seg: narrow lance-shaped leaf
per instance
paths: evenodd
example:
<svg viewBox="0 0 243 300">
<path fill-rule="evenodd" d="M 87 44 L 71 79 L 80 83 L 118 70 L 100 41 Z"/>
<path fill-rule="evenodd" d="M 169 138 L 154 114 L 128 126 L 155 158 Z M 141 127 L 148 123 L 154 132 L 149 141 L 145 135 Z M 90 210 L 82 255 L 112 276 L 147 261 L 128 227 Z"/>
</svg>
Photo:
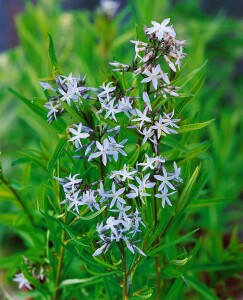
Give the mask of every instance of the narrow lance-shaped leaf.
<svg viewBox="0 0 243 300">
<path fill-rule="evenodd" d="M 62 72 L 57 60 L 55 52 L 53 40 L 50 34 L 48 34 L 49 38 L 49 55 L 50 61 L 52 66 L 53 74 L 56 75 L 62 74 Z"/>
<path fill-rule="evenodd" d="M 38 105 L 37 105 L 32 101 L 31 101 L 27 98 L 22 95 L 16 91 L 10 88 L 9 87 L 9 91 L 16 96 L 25 104 L 34 112 L 40 117 L 46 121 L 47 117 L 47 109 Z"/>
<path fill-rule="evenodd" d="M 202 297 L 203 295 L 203 299 L 214 300 L 219 300 L 219 298 L 204 284 L 200 282 L 196 278 L 191 276 L 187 276 L 187 280 L 190 286 L 191 287 L 195 289 Z"/>
<path fill-rule="evenodd" d="M 183 160 L 180 161 L 180 163 L 184 163 L 190 160 L 191 160 L 195 157 L 197 157 L 202 154 L 210 147 L 211 143 L 212 142 L 207 142 L 205 143 L 204 143 L 198 147 L 194 149 L 185 155 Z"/>
<path fill-rule="evenodd" d="M 151 256 L 161 251 L 166 249 L 167 248 L 182 242 L 187 239 L 196 232 L 199 230 L 197 229 L 194 230 L 187 234 L 175 240 L 164 245 L 162 245 L 147 253 L 147 256 Z"/>
<path fill-rule="evenodd" d="M 60 101 L 60 102 L 62 106 L 66 111 L 74 120 L 74 121 L 78 123 L 82 122 L 82 123 L 86 124 L 86 123 L 79 113 L 78 112 L 77 110 L 72 107 L 69 106 L 66 102 L 62 101 Z"/>
<path fill-rule="evenodd" d="M 55 166 L 57 162 L 57 161 L 61 155 L 64 150 L 67 143 L 67 140 L 65 139 L 59 139 L 59 140 L 56 146 L 54 151 L 51 156 L 47 165 L 47 169 L 48 171 L 52 170 Z"/>
<path fill-rule="evenodd" d="M 179 117 L 182 111 L 186 105 L 190 101 L 195 97 L 202 87 L 204 83 L 206 76 L 207 72 L 204 72 L 192 89 L 190 92 L 193 96 L 190 96 L 179 100 L 181 101 L 177 103 L 175 115 L 176 118 Z"/>
<path fill-rule="evenodd" d="M 205 122 L 192 124 L 186 125 L 184 125 L 180 126 L 180 127 L 177 131 L 178 133 L 182 133 L 198 130 L 207 126 L 215 120 L 216 119 L 213 119 Z"/>
<path fill-rule="evenodd" d="M 188 181 L 181 194 L 178 200 L 177 204 L 180 209 L 183 205 L 184 207 L 188 204 L 187 201 L 190 193 L 195 182 L 198 177 L 201 166 L 200 164 L 199 166 L 197 166 L 194 172 L 191 177 Z"/>
<path fill-rule="evenodd" d="M 176 85 L 180 86 L 180 90 L 189 82 L 199 73 L 201 72 L 206 65 L 208 61 L 206 60 L 202 65 L 191 72 L 186 76 L 184 78 L 180 79 L 177 80 L 172 83 L 175 85 Z"/>
<path fill-rule="evenodd" d="M 98 276 L 93 276 L 93 277 L 78 279 L 69 279 L 62 281 L 59 287 L 60 288 L 64 286 L 78 284 L 90 282 L 92 283 L 94 280 L 98 279 Z"/>
</svg>

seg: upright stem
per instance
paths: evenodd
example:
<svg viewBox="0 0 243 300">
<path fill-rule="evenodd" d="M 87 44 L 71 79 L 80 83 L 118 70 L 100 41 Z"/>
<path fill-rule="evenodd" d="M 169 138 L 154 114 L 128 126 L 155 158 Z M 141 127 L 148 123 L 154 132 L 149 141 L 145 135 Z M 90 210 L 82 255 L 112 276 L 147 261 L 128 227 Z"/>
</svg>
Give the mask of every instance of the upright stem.
<svg viewBox="0 0 243 300">
<path fill-rule="evenodd" d="M 159 256 L 156 255 L 155 258 L 156 277 L 157 293 L 157 300 L 160 300 L 161 298 L 161 271 L 160 260 Z M 154 218 L 155 228 L 156 228 L 158 224 L 158 220 L 157 211 L 158 211 L 157 206 L 157 200 L 155 196 L 156 192 L 156 184 L 154 187 Z M 157 144 L 154 145 L 154 154 L 157 155 L 158 155 L 159 144 L 159 140 L 158 139 Z M 159 245 L 159 237 L 157 236 L 155 240 L 154 245 Z"/>
<path fill-rule="evenodd" d="M 101 180 L 104 180 L 105 176 L 105 171 L 102 159 L 102 154 L 100 157 L 100 174 Z M 99 133 L 99 141 L 101 144 L 101 140 L 102 136 L 100 132 Z"/>
<path fill-rule="evenodd" d="M 105 176 L 105 172 L 104 167 L 102 160 L 102 156 L 100 156 L 100 174 L 101 180 L 104 180 Z"/>
<path fill-rule="evenodd" d="M 52 299 L 52 300 L 56 300 L 60 299 L 61 292 L 62 291 L 58 288 L 60 283 L 62 270 L 65 248 L 61 245 L 59 257 L 58 259 L 57 272 L 55 284 L 55 293 Z M 61 239 L 63 245 L 66 239 L 66 233 L 63 229 Z M 65 223 L 66 221 L 66 216 L 65 214 L 64 221 Z"/>
<path fill-rule="evenodd" d="M 156 276 L 157 294 L 157 300 L 160 300 L 161 298 L 161 271 L 159 255 L 158 257 L 156 254 L 155 259 Z M 157 200 L 154 196 L 154 216 L 155 228 L 156 228 L 158 224 L 157 211 Z M 155 243 L 153 244 L 158 245 L 159 245 L 159 237 L 156 237 Z M 156 186 L 154 186 L 154 195 L 156 194 Z"/>
<path fill-rule="evenodd" d="M 128 277 L 126 267 L 126 255 L 123 244 L 120 245 L 120 249 L 122 256 L 122 269 L 123 275 L 122 292 L 122 300 L 128 300 L 128 296 L 127 291 L 128 293 L 127 283 L 127 279 Z"/>
<path fill-rule="evenodd" d="M 61 295 L 61 289 L 59 289 L 59 288 L 61 277 L 63 266 L 64 255 L 65 249 L 63 245 L 65 244 L 66 237 L 66 233 L 63 228 L 61 234 L 61 240 L 60 251 L 58 259 L 57 271 L 56 275 L 55 286 L 55 292 L 53 297 L 52 300 L 59 300 Z M 57 173 L 58 177 L 60 176 L 59 173 L 60 169 L 59 160 L 57 162 Z M 62 220 L 65 224 L 67 221 L 67 211 L 62 219 Z M 60 189 L 60 185 L 58 185 L 59 200 L 60 198 L 61 200 Z M 59 202 L 59 207 L 60 205 L 60 200 Z"/>
</svg>

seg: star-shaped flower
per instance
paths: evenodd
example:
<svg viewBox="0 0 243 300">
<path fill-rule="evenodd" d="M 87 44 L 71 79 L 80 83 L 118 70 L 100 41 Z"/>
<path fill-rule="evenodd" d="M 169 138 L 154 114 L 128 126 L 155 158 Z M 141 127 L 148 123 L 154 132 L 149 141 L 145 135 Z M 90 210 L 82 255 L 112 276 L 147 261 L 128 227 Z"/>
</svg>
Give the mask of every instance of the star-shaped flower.
<svg viewBox="0 0 243 300">
<path fill-rule="evenodd" d="M 18 283 L 19 284 L 18 288 L 20 289 L 25 286 L 26 287 L 31 290 L 32 290 L 32 288 L 29 281 L 25 278 L 23 273 L 19 273 L 18 275 L 17 273 L 13 279 L 13 281 Z"/>
<path fill-rule="evenodd" d="M 159 78 L 160 80 L 161 78 L 168 84 L 170 83 L 167 74 L 162 72 L 160 65 L 158 65 L 154 68 L 153 66 L 150 72 L 147 68 L 143 73 L 148 77 L 146 78 L 145 78 L 140 82 L 143 83 L 152 82 L 154 89 L 157 90 Z"/>
<path fill-rule="evenodd" d="M 163 189 L 164 189 L 165 186 L 167 186 L 173 190 L 175 190 L 175 187 L 171 184 L 170 180 L 173 180 L 174 178 L 173 174 L 172 176 L 168 176 L 166 169 L 164 167 L 162 168 L 163 172 L 163 176 L 159 175 L 154 175 L 154 177 L 158 180 L 162 182 L 159 186 L 158 189 L 159 191 Z"/>
<path fill-rule="evenodd" d="M 113 181 L 111 194 L 108 194 L 107 196 L 108 198 L 112 198 L 110 205 L 110 209 L 111 208 L 115 205 L 113 204 L 120 202 L 122 204 L 126 204 L 125 200 L 119 196 L 122 195 L 124 193 L 125 189 L 126 188 L 123 188 L 116 190 L 115 184 Z"/>
<path fill-rule="evenodd" d="M 146 33 L 149 34 L 153 34 L 154 32 L 156 36 L 160 41 L 163 38 L 165 33 L 167 33 L 173 37 L 176 35 L 174 29 L 173 30 L 172 26 L 166 26 L 169 24 L 170 20 L 170 18 L 168 18 L 159 23 L 155 21 L 150 22 L 154 25 L 151 27 L 146 29 Z"/>
<path fill-rule="evenodd" d="M 144 122 L 148 122 L 151 123 L 151 118 L 147 117 L 148 108 L 147 106 L 143 112 L 142 112 L 138 109 L 136 109 L 136 111 L 138 118 L 133 119 L 132 122 L 140 122 L 140 130 L 141 128 L 142 127 Z"/>
<path fill-rule="evenodd" d="M 73 128 L 70 127 L 69 130 L 72 134 L 74 136 L 68 141 L 74 141 L 75 147 L 77 148 L 82 147 L 81 139 L 82 139 L 86 138 L 90 136 L 89 133 L 85 132 L 82 132 L 83 126 L 81 122 L 79 125 L 74 124 L 77 128 L 77 130 Z"/>
</svg>

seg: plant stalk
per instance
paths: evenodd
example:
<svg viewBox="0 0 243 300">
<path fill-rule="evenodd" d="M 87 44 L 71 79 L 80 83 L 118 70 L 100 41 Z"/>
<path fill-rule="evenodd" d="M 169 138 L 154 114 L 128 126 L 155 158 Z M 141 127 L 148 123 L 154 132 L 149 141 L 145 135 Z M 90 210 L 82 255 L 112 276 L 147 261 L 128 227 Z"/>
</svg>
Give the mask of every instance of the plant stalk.
<svg viewBox="0 0 243 300">
<path fill-rule="evenodd" d="M 123 274 L 122 291 L 122 300 L 128 300 L 128 296 L 127 279 L 128 277 L 126 267 L 126 255 L 123 244 L 120 246 L 120 250 L 122 255 L 122 270 Z"/>
<path fill-rule="evenodd" d="M 161 298 L 161 271 L 159 255 L 158 257 L 156 254 L 155 259 L 156 277 L 157 295 L 157 300 L 160 300 Z M 158 224 L 157 209 L 157 200 L 154 196 L 154 218 L 155 228 L 156 228 Z M 159 245 L 159 237 L 156 237 L 156 239 L 154 243 L 155 245 Z M 156 194 L 156 184 L 154 187 L 154 195 Z"/>
<path fill-rule="evenodd" d="M 55 293 L 52 299 L 52 300 L 56 300 L 60 299 L 61 291 L 59 288 L 59 286 L 61 278 L 63 264 L 65 248 L 61 245 L 60 251 L 57 268 L 57 272 L 55 284 Z M 63 229 L 61 238 L 62 244 L 64 244 L 66 239 L 66 233 Z M 65 220 L 63 221 L 66 221 L 66 215 L 64 216 Z"/>
</svg>

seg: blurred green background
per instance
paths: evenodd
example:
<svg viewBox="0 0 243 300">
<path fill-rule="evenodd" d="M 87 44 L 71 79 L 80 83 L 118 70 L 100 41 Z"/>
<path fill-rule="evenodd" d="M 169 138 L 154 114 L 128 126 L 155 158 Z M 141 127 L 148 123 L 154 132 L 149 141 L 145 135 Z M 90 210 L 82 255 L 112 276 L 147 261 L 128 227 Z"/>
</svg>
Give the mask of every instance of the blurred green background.
<svg viewBox="0 0 243 300">
<path fill-rule="evenodd" d="M 1 159 L 3 172 L 11 181 L 12 185 L 32 201 L 37 192 L 40 179 L 46 175 L 45 168 L 41 169 L 33 163 L 25 164 L 28 158 L 20 159 L 23 152 L 31 153 L 31 149 L 40 149 L 44 147 L 51 153 L 57 141 L 56 131 L 8 91 L 9 86 L 28 98 L 44 97 L 43 91 L 38 83 L 40 79 L 51 76 L 51 68 L 48 57 L 48 33 L 52 34 L 59 62 L 65 74 L 87 74 L 88 85 L 99 86 L 105 79 L 109 61 L 116 60 L 129 63 L 133 56 L 133 47 L 128 41 L 135 38 L 135 24 L 141 26 L 150 24 L 151 20 L 161 21 L 165 18 L 170 17 L 179 39 L 187 39 L 186 53 L 188 53 L 185 69 L 188 73 L 200 66 L 207 60 L 207 77 L 205 85 L 194 101 L 187 108 L 184 115 L 200 122 L 215 118 L 216 120 L 199 134 L 192 136 L 192 142 L 196 143 L 209 139 L 212 144 L 204 161 L 205 177 L 205 188 L 199 199 L 207 199 L 211 203 L 204 207 L 195 205 L 190 208 L 189 226 L 200 227 L 203 235 L 203 241 L 198 256 L 198 264 L 193 267 L 204 284 L 213 288 L 219 299 L 239 299 L 243 298 L 242 249 L 243 232 L 241 227 L 242 221 L 242 210 L 243 146 L 242 142 L 243 92 L 243 21 L 233 17 L 239 17 L 238 10 L 228 12 L 221 7 L 210 8 L 205 1 L 203 5 L 199 1 L 189 0 L 182 1 L 154 0 L 129 1 L 120 6 L 120 12 L 113 18 L 109 18 L 100 12 L 98 8 L 91 10 L 64 10 L 68 2 L 40 0 L 34 4 L 25 0 L 25 10 L 15 18 L 16 29 L 19 45 L 0 54 L 0 114 Z M 16 240 L 16 225 L 0 216 L 0 239 L 1 245 L 0 256 L 14 251 Z M 1 185 L 0 208 L 1 214 L 19 209 L 7 188 Z M 205 299 L 196 297 L 192 294 L 192 299 Z"/>
</svg>

